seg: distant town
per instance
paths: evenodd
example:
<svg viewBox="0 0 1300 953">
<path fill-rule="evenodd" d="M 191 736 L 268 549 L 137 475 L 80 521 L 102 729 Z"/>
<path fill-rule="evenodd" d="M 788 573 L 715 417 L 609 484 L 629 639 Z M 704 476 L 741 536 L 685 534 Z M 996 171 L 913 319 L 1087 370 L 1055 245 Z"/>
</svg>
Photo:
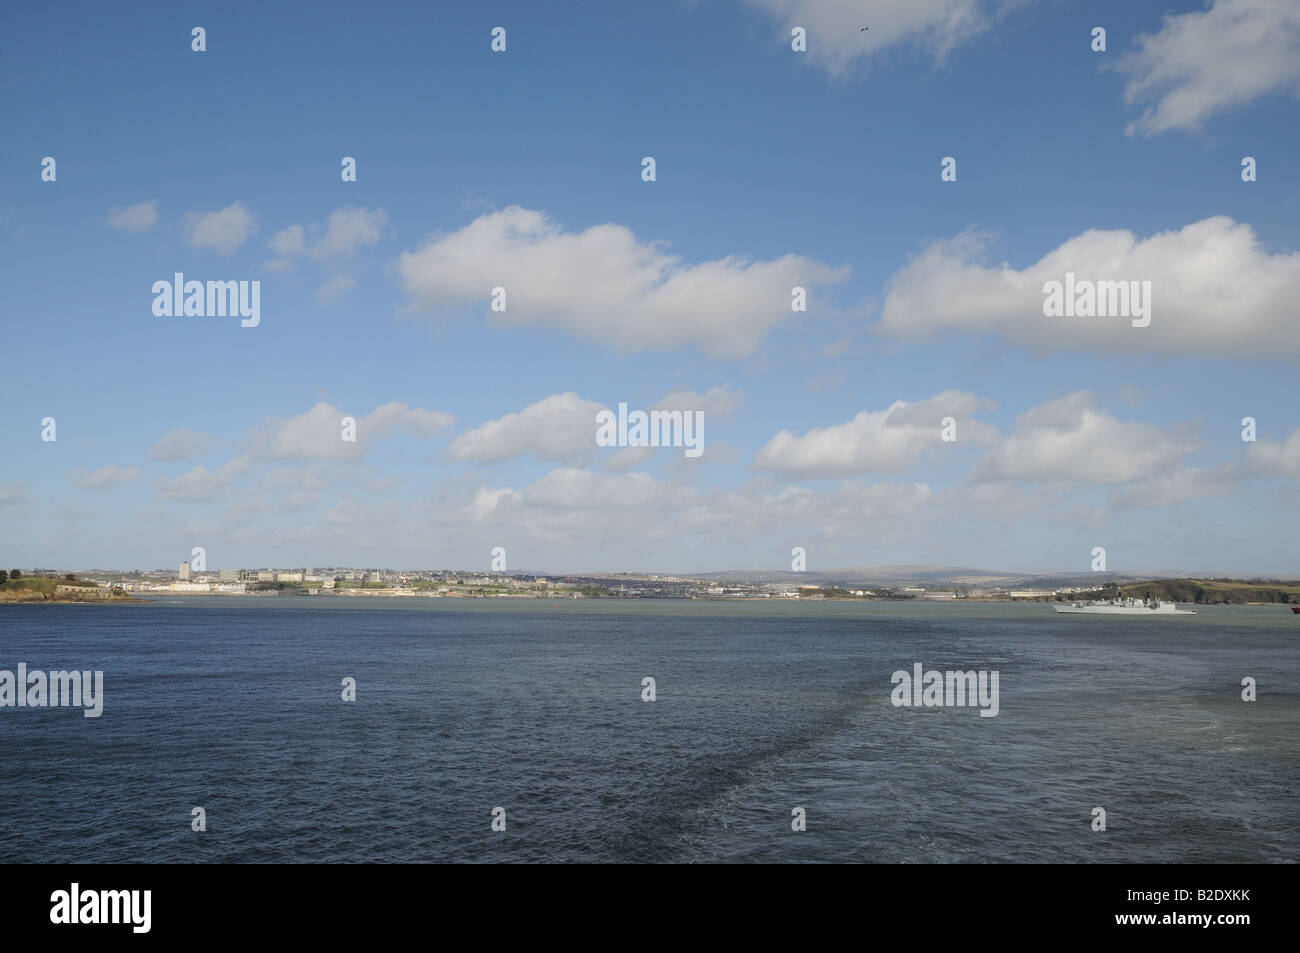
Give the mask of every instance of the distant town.
<svg viewBox="0 0 1300 953">
<path fill-rule="evenodd" d="M 1277 580 L 1238 580 L 1219 577 L 1147 576 L 1030 575 L 921 567 L 874 567 L 817 573 L 757 571 L 686 575 L 631 573 L 553 574 L 451 570 L 404 570 L 340 567 L 197 570 L 187 561 L 172 570 L 0 570 L 0 602 L 129 600 L 168 594 L 267 597 L 288 595 L 335 598 L 629 599 L 782 600 L 1057 601 L 1154 596 L 1164 601 L 1209 604 L 1300 604 L 1300 582 Z"/>
<path fill-rule="evenodd" d="M 1069 586 L 1050 589 L 997 587 L 889 585 L 867 587 L 784 581 L 720 582 L 688 576 L 629 573 L 548 576 L 509 572 L 469 572 L 461 570 L 401 571 L 351 568 L 231 569 L 195 572 L 189 562 L 181 562 L 177 570 L 87 571 L 69 575 L 42 569 L 31 570 L 25 578 L 54 580 L 58 590 L 71 594 L 93 587 L 127 594 L 304 595 L 324 597 L 580 599 L 589 598 L 760 599 L 913 599 L 944 601 L 961 599 L 1036 600 L 1104 593 L 1107 585 Z"/>
</svg>

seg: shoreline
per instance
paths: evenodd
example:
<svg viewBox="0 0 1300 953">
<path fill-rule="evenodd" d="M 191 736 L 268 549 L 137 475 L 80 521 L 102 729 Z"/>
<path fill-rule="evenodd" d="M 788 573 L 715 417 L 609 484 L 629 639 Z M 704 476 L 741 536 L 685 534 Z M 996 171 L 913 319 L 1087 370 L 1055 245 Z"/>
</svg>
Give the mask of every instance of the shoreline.
<svg viewBox="0 0 1300 953">
<path fill-rule="evenodd" d="M 347 591 L 333 592 L 327 598 L 318 590 L 287 592 L 152 592 L 144 595 L 104 596 L 89 598 L 69 598 L 65 593 L 53 597 L 34 592 L 32 598 L 6 598 L 0 593 L 0 604 L 74 604 L 87 605 L 124 604 L 145 605 L 169 598 L 204 598 L 215 597 L 261 599 L 286 597 L 328 601 L 351 598 L 442 601 L 567 603 L 574 602 L 629 603 L 696 602 L 715 604 L 748 603 L 791 605 L 822 603 L 878 605 L 884 604 L 941 606 L 964 605 L 1067 605 L 1070 600 L 973 598 L 953 599 L 904 599 L 823 597 L 811 598 L 777 598 L 746 596 L 691 596 L 653 597 L 494 595 L 434 595 L 398 590 Z M 1179 602 L 1178 605 L 1236 607 L 1273 607 L 1290 610 L 1292 603 L 1274 602 L 1209 603 Z"/>
</svg>

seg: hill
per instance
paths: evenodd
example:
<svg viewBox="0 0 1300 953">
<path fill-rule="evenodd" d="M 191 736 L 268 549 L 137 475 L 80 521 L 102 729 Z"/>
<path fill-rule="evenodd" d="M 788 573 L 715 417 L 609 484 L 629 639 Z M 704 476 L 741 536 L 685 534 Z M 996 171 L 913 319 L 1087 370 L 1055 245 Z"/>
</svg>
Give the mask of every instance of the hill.
<svg viewBox="0 0 1300 953">
<path fill-rule="evenodd" d="M 1166 601 L 1202 604 L 1300 604 L 1300 583 L 1269 580 L 1183 579 L 1165 579 L 1122 586 L 1124 594 L 1143 598 L 1148 592 Z"/>
</svg>

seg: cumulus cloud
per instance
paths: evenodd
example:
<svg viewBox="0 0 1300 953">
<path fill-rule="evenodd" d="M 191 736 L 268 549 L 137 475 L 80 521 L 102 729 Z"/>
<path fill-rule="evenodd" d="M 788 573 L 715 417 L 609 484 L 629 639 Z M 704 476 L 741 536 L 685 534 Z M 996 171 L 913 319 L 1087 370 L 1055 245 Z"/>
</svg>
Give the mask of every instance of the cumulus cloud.
<svg viewBox="0 0 1300 953">
<path fill-rule="evenodd" d="M 277 267 L 287 267 L 295 256 L 301 255 L 316 260 L 348 257 L 356 253 L 360 248 L 378 243 L 388 226 L 388 217 L 383 209 L 341 207 L 330 214 L 325 228 L 315 223 L 289 226 L 274 235 L 267 244 L 278 257 L 272 264 Z"/>
<path fill-rule="evenodd" d="M 1300 430 L 1295 430 L 1281 443 L 1273 441 L 1261 440 L 1246 445 L 1245 461 L 1241 468 L 1242 475 L 1265 478 L 1278 477 L 1292 479 L 1300 479 Z"/>
<path fill-rule="evenodd" d="M 342 421 L 348 414 L 328 403 L 319 402 L 307 412 L 289 419 L 273 418 L 251 435 L 252 454 L 256 459 L 357 461 L 363 458 L 377 439 L 398 433 L 426 437 L 451 425 L 455 421 L 450 414 L 409 407 L 403 402 L 394 402 L 381 406 L 364 417 L 356 418 L 355 441 L 344 440 Z"/>
<path fill-rule="evenodd" d="M 1147 104 L 1141 116 L 1129 125 L 1126 131 L 1150 136 L 1173 129 L 1199 130 L 1208 117 L 1272 93 L 1300 94 L 1300 6 L 1293 0 L 1216 0 L 1208 10 L 1165 16 L 1159 32 L 1137 37 L 1138 49 L 1119 58 L 1115 67 L 1130 77 L 1124 95 L 1128 105 Z"/>
<path fill-rule="evenodd" d="M 1237 487 L 1236 481 L 1222 469 L 1206 469 L 1184 466 L 1179 466 L 1167 472 L 1156 473 L 1136 481 L 1116 491 L 1110 498 L 1110 505 L 1115 509 L 1155 508 L 1174 505 L 1229 492 Z"/>
<path fill-rule="evenodd" d="M 276 254 L 282 257 L 287 257 L 304 252 L 306 245 L 305 231 L 302 225 L 291 225 L 277 233 L 269 240 L 268 245 Z"/>
<path fill-rule="evenodd" d="M 771 488 L 750 487 L 708 496 L 692 515 L 701 525 L 743 536 L 758 536 L 774 526 L 785 527 L 786 533 L 798 539 L 852 540 L 860 544 L 865 528 L 871 527 L 873 541 L 880 542 L 887 527 L 912 524 L 917 514 L 928 508 L 933 492 L 927 484 L 885 482 L 872 484 L 846 479 L 831 489 L 818 491 L 798 486 Z M 781 554 L 788 560 L 788 549 Z"/>
<path fill-rule="evenodd" d="M 575 468 L 558 468 L 523 489 L 481 487 L 457 500 L 447 500 L 437 508 L 440 520 L 450 523 L 468 522 L 511 526 L 538 539 L 566 538 L 595 544 L 603 538 L 623 545 L 629 541 L 625 528 L 630 522 L 640 527 L 636 539 L 680 539 L 725 531 L 732 540 L 770 532 L 773 527 L 783 527 L 820 538 L 852 538 L 865 524 L 906 520 L 925 507 L 932 496 L 929 486 L 916 483 L 862 483 L 848 480 L 827 491 L 818 492 L 801 487 L 773 488 L 753 485 L 737 489 L 700 491 L 669 482 L 662 482 L 645 473 L 603 474 Z M 618 519 L 592 518 L 592 512 L 617 511 Z"/>
<path fill-rule="evenodd" d="M 620 509 L 626 507 L 637 508 L 651 504 L 660 498 L 661 489 L 648 474 L 637 472 L 615 476 L 578 469 L 560 469 L 551 471 L 526 489 L 525 496 L 526 503 L 543 508 L 581 510 L 599 510 Z"/>
<path fill-rule="evenodd" d="M 893 47 L 912 46 L 927 50 L 941 63 L 951 50 L 988 30 L 1005 10 L 1029 0 L 878 0 L 867 5 L 857 0 L 749 0 L 750 4 L 766 11 L 777 21 L 779 40 L 788 48 L 791 41 L 791 29 L 801 25 L 807 32 L 807 57 L 837 77 Z"/>
<path fill-rule="evenodd" d="M 195 432 L 182 427 L 169 432 L 154 445 L 148 454 L 152 459 L 166 461 L 181 461 L 201 455 L 213 446 L 215 440 L 211 435 Z"/>
<path fill-rule="evenodd" d="M 198 249 L 210 249 L 224 255 L 230 255 L 255 232 L 257 227 L 255 215 L 240 202 L 219 211 L 203 213 L 191 213 L 186 219 L 185 231 L 187 239 L 192 246 Z"/>
<path fill-rule="evenodd" d="M 402 254 L 397 265 L 401 282 L 416 308 L 446 312 L 469 304 L 487 308 L 493 287 L 503 287 L 507 294 L 507 311 L 486 313 L 503 326 L 545 326 L 630 351 L 694 345 L 714 356 L 735 357 L 749 356 L 772 329 L 791 315 L 791 288 L 808 287 L 842 280 L 848 273 L 793 254 L 766 263 L 735 257 L 688 266 L 664 251 L 659 243 L 641 243 L 627 228 L 612 224 L 594 226 L 582 232 L 565 232 L 542 212 L 512 207 L 482 216 L 459 231 L 433 239 L 416 251 Z"/>
<path fill-rule="evenodd" d="M 218 470 L 210 471 L 202 466 L 195 466 L 185 473 L 171 478 L 163 477 L 153 480 L 156 499 L 193 503 L 205 503 L 218 501 L 227 498 L 233 488 L 235 478 L 248 468 L 249 461 L 248 457 L 236 457 Z"/>
<path fill-rule="evenodd" d="M 1124 422 L 1094 407 L 1095 395 L 1080 391 L 1034 408 L 1017 418 L 1015 431 L 976 465 L 973 478 L 982 481 L 1015 480 L 1118 484 L 1162 474 L 1180 465 L 1183 457 L 1198 448 L 1195 440 L 1182 430 L 1167 431 L 1141 422 Z"/>
<path fill-rule="evenodd" d="M 345 207 L 331 212 L 324 235 L 308 247 L 308 255 L 317 258 L 349 256 L 363 246 L 376 244 L 381 238 L 388 221 L 385 211 L 381 208 L 376 209 Z"/>
<path fill-rule="evenodd" d="M 109 464 L 83 476 L 76 480 L 76 485 L 82 489 L 97 490 L 112 489 L 133 482 L 141 476 L 142 470 L 138 468 L 124 468 Z"/>
<path fill-rule="evenodd" d="M 157 201 L 139 203 L 125 207 L 114 207 L 110 212 L 107 222 L 109 226 L 126 232 L 135 233 L 151 230 L 158 222 Z"/>
<path fill-rule="evenodd" d="M 1300 252 L 1270 252 L 1261 246 L 1252 227 L 1220 215 L 1143 239 L 1126 230 L 1090 230 L 1069 240 L 1023 270 L 983 265 L 977 261 L 987 239 L 970 233 L 933 244 L 893 276 L 876 332 L 900 338 L 922 338 L 941 331 L 988 333 L 1042 350 L 1085 350 L 1110 354 L 1145 353 L 1223 357 L 1279 357 L 1300 355 L 1300 338 L 1292 332 L 1294 302 L 1300 298 Z M 1136 328 L 1126 317 L 1045 317 L 1043 284 L 1064 281 L 1068 271 L 1088 281 L 1151 281 L 1150 325 Z"/>
<path fill-rule="evenodd" d="M 316 298 L 321 305 L 327 305 L 331 303 L 343 294 L 355 287 L 357 281 L 346 276 L 338 275 L 330 279 L 317 290 Z"/>
<path fill-rule="evenodd" d="M 256 487 L 260 503 L 275 495 L 275 511 L 280 512 L 294 512 L 309 508 L 319 502 L 325 490 L 340 479 L 340 474 L 331 469 L 334 465 L 317 461 L 302 467 L 283 467 L 270 470 L 258 480 Z"/>
<path fill-rule="evenodd" d="M 528 406 L 518 413 L 509 413 L 458 436 L 447 449 L 448 456 L 455 461 L 496 462 L 527 454 L 533 454 L 545 460 L 578 463 L 590 460 L 595 453 L 596 414 L 605 408 L 603 404 L 579 398 L 576 393 L 569 392 L 549 396 Z"/>
<path fill-rule="evenodd" d="M 1203 498 L 1222 495 L 1244 489 L 1248 481 L 1264 479 L 1300 480 L 1300 430 L 1295 430 L 1282 441 L 1261 440 L 1243 444 L 1243 456 L 1233 461 L 1212 467 L 1179 466 L 1147 476 L 1128 485 L 1111 496 L 1110 503 L 1115 509 L 1168 506 Z M 1284 491 L 1277 501 L 1282 505 L 1287 497 Z"/>
<path fill-rule="evenodd" d="M 603 403 L 582 399 L 574 391 L 549 396 L 522 409 L 486 423 L 457 437 L 448 448 L 448 458 L 458 461 L 497 462 L 531 454 L 545 460 L 577 465 L 588 463 L 596 452 L 597 413 L 610 409 Z M 703 394 L 687 390 L 672 392 L 648 408 L 634 407 L 630 408 L 704 413 L 706 420 L 725 421 L 739 404 L 739 395 L 729 387 L 715 387 Z M 634 447 L 621 450 L 607 465 L 608 469 L 623 470 L 652 458 L 658 447 Z"/>
<path fill-rule="evenodd" d="M 722 421 L 729 419 L 740 403 L 740 395 L 729 387 L 723 386 L 715 386 L 703 394 L 688 390 L 671 392 L 653 405 L 652 410 L 659 410 L 689 412 L 697 411 L 702 412 L 707 420 Z"/>
<path fill-rule="evenodd" d="M 783 429 L 755 454 L 754 465 L 756 469 L 777 471 L 793 477 L 838 477 L 868 473 L 901 473 L 925 456 L 935 455 L 946 444 L 942 441 L 943 417 L 954 417 L 958 442 L 986 445 L 997 437 L 995 429 L 974 417 L 980 410 L 997 406 L 992 401 L 959 391 L 948 391 L 917 402 L 896 401 L 883 411 L 862 411 L 846 423 L 814 429 L 800 436 Z"/>
</svg>

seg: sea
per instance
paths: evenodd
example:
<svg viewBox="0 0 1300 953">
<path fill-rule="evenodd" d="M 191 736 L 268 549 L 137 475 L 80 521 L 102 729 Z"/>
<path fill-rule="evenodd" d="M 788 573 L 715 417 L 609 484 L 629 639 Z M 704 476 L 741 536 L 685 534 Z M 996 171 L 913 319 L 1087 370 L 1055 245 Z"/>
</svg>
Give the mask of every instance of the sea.
<svg viewBox="0 0 1300 953">
<path fill-rule="evenodd" d="M 103 671 L 103 714 L 87 719 L 80 708 L 0 707 L 0 862 L 341 863 L 367 862 L 1292 863 L 1300 860 L 1300 622 L 1286 607 L 1201 607 L 1198 615 L 1158 619 L 1058 615 L 1046 604 L 656 600 L 492 600 L 175 596 L 136 605 L 0 605 L 0 669 Z M 896 706 L 894 674 L 922 669 L 998 672 L 997 716 L 970 705 Z"/>
</svg>

